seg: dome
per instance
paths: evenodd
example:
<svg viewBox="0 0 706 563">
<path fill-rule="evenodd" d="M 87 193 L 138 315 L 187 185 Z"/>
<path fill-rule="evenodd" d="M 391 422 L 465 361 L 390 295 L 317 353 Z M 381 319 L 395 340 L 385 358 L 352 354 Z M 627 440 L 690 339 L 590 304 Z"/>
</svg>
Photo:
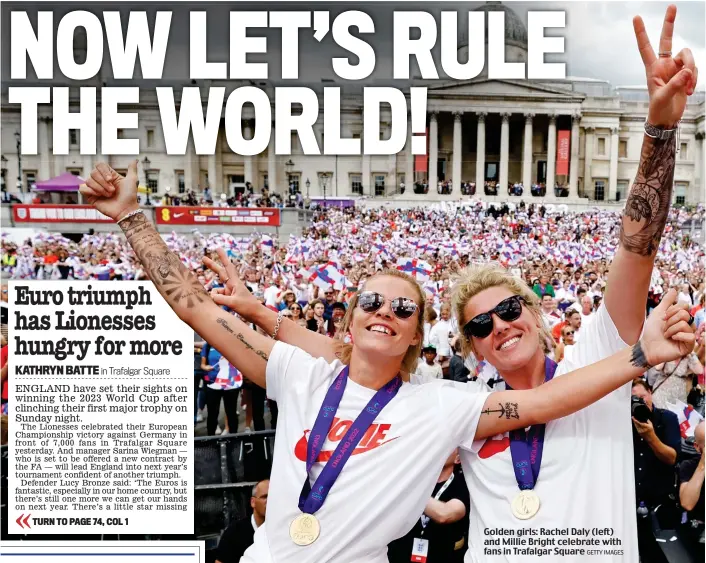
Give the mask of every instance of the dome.
<svg viewBox="0 0 706 563">
<path fill-rule="evenodd" d="M 509 46 L 516 46 L 526 51 L 528 42 L 527 35 L 527 31 L 525 25 L 516 13 L 510 8 L 497 1 L 489 1 L 472 11 L 478 12 L 505 12 L 505 44 Z M 467 22 L 459 42 L 459 49 L 468 46 L 468 35 Z M 485 41 L 487 44 L 487 26 L 488 18 L 486 18 Z"/>
</svg>

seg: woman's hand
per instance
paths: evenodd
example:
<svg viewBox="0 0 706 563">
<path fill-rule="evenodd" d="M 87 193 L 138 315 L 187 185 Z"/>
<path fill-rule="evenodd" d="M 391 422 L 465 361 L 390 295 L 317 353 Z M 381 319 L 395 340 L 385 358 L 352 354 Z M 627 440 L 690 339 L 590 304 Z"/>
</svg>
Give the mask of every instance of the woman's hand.
<svg viewBox="0 0 706 563">
<path fill-rule="evenodd" d="M 697 84 L 698 72 L 692 53 L 687 47 L 673 57 L 671 52 L 673 31 L 676 14 L 676 6 L 668 5 L 659 42 L 659 52 L 667 56 L 656 56 L 647 35 L 643 21 L 639 15 L 632 19 L 638 46 L 645 68 L 649 98 L 648 122 L 653 125 L 666 128 L 673 128 L 681 119 L 684 112 L 688 96 L 692 95 Z"/>
<path fill-rule="evenodd" d="M 644 356 L 644 360 L 648 365 L 653 366 L 670 361 L 678 360 L 690 353 L 694 347 L 695 337 L 693 327 L 688 324 L 690 316 L 685 304 L 676 304 L 677 293 L 674 289 L 670 289 L 659 304 L 652 312 L 646 321 L 643 333 L 639 343 Z"/>
<path fill-rule="evenodd" d="M 86 198 L 87 202 L 101 212 L 117 222 L 132 211 L 138 209 L 137 196 L 138 179 L 137 172 L 137 159 L 129 165 L 127 176 L 123 177 L 105 163 L 98 163 L 91 173 L 85 184 L 79 187 L 80 193 Z"/>
<path fill-rule="evenodd" d="M 211 296 L 215 303 L 226 306 L 248 320 L 252 312 L 261 306 L 259 302 L 241 280 L 235 267 L 230 261 L 224 249 L 218 248 L 217 253 L 222 265 L 218 264 L 209 258 L 204 256 L 203 260 L 204 264 L 211 270 L 219 276 L 221 282 L 225 282 L 223 288 L 217 288 L 211 291 Z"/>
</svg>

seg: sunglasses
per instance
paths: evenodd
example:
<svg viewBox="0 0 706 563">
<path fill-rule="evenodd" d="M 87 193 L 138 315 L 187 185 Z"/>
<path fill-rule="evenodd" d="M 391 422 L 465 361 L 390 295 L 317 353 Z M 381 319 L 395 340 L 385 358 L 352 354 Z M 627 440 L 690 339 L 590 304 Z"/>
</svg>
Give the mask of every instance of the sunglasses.
<svg viewBox="0 0 706 563">
<path fill-rule="evenodd" d="M 502 300 L 496 307 L 489 311 L 476 316 L 465 324 L 463 328 L 464 335 L 468 341 L 473 337 L 481 339 L 486 338 L 493 331 L 493 322 L 492 315 L 495 314 L 502 320 L 506 322 L 511 322 L 516 320 L 522 315 L 522 305 L 525 301 L 519 294 Z"/>
<path fill-rule="evenodd" d="M 360 294 L 358 300 L 358 305 L 365 313 L 373 313 L 377 311 L 383 306 L 386 301 L 386 297 L 374 291 L 365 291 Z M 412 299 L 401 297 L 390 300 L 391 308 L 392 312 L 400 319 L 408 319 L 417 311 L 418 306 Z"/>
<path fill-rule="evenodd" d="M 564 333 L 564 336 L 573 336 L 575 334 L 574 331 L 569 331 Z"/>
</svg>

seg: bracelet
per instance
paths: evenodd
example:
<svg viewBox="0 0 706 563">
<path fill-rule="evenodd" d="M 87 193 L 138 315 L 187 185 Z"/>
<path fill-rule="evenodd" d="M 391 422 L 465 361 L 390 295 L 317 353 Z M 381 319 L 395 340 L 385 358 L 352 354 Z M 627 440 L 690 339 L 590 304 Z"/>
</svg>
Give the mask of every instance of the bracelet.
<svg viewBox="0 0 706 563">
<path fill-rule="evenodd" d="M 679 123 L 677 123 L 676 127 L 672 129 L 666 129 L 655 126 L 651 124 L 646 120 L 644 124 L 644 129 L 645 133 L 648 137 L 656 139 L 665 140 L 670 139 L 675 133 L 679 131 Z"/>
<path fill-rule="evenodd" d="M 118 225 L 123 221 L 134 216 L 138 214 L 142 214 L 144 213 L 142 209 L 136 209 L 126 215 L 118 221 L 117 222 Z"/>
<path fill-rule="evenodd" d="M 272 338 L 273 340 L 277 340 L 278 331 L 279 331 L 281 324 L 282 320 L 284 316 L 282 311 L 279 311 L 278 314 L 273 333 L 272 334 Z"/>
</svg>

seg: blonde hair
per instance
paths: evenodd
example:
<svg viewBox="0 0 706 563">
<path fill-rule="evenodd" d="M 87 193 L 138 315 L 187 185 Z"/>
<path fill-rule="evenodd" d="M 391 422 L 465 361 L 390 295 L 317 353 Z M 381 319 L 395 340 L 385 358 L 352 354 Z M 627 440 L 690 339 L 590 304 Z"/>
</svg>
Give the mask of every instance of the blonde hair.
<svg viewBox="0 0 706 563">
<path fill-rule="evenodd" d="M 552 338 L 542 318 L 539 299 L 532 289 L 521 279 L 513 275 L 497 263 L 490 263 L 478 264 L 467 267 L 454 277 L 451 300 L 456 318 L 461 331 L 460 337 L 462 354 L 466 357 L 475 352 L 472 340 L 467 340 L 461 328 L 471 319 L 465 319 L 465 309 L 468 303 L 474 296 L 487 289 L 500 286 L 506 288 L 513 293 L 522 297 L 527 308 L 539 322 L 539 345 L 546 351 L 547 338 Z"/>
<path fill-rule="evenodd" d="M 415 371 L 423 343 L 425 302 L 423 290 L 414 278 L 407 274 L 395 269 L 386 269 L 367 279 L 363 285 L 351 300 L 339 330 L 336 335 L 336 356 L 346 365 L 350 364 L 353 345 L 344 341 L 350 329 L 360 293 L 365 291 L 365 287 L 370 281 L 380 277 L 394 277 L 406 281 L 415 291 L 415 301 L 418 308 L 416 331 L 420 341 L 415 345 L 410 345 L 404 357 L 401 368 L 401 376 L 404 381 L 409 381 L 409 374 Z"/>
</svg>

